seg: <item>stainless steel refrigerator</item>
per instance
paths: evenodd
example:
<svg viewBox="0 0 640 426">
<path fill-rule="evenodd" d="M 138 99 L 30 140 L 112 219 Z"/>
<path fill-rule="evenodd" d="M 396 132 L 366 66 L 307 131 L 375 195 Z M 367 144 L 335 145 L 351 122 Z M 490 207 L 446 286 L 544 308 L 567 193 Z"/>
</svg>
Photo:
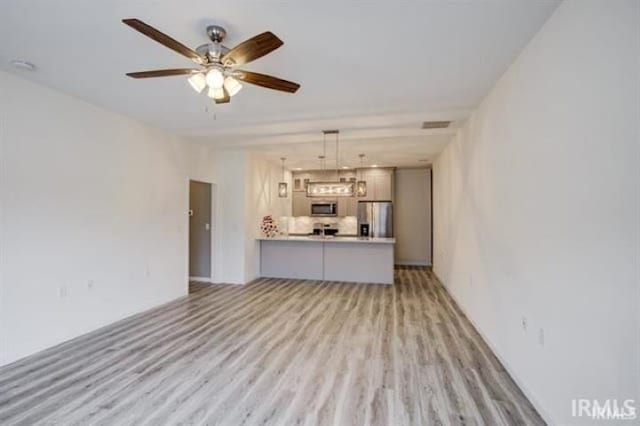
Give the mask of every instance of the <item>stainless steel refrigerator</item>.
<svg viewBox="0 0 640 426">
<path fill-rule="evenodd" d="M 369 237 L 382 238 L 393 237 L 393 211 L 392 202 L 388 201 L 359 201 L 358 206 L 358 231 L 360 236 L 361 234 L 362 224 L 368 224 L 369 232 Z"/>
</svg>

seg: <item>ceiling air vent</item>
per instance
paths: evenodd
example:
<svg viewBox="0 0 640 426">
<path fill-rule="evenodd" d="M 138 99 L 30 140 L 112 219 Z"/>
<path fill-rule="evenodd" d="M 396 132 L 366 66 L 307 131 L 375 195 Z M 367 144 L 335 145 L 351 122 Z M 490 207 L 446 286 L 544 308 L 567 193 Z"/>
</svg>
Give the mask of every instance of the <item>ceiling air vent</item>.
<svg viewBox="0 0 640 426">
<path fill-rule="evenodd" d="M 422 129 L 434 129 L 447 128 L 451 122 L 452 121 L 426 121 L 422 123 Z"/>
</svg>

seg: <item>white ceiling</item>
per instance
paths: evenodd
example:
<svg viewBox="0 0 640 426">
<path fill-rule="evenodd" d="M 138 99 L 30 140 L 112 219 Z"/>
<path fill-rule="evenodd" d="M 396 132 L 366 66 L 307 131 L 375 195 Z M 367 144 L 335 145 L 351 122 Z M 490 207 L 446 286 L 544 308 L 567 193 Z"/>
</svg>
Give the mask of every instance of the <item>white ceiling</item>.
<svg viewBox="0 0 640 426">
<path fill-rule="evenodd" d="M 359 153 L 365 153 L 363 165 L 367 167 L 374 165 L 381 167 L 389 166 L 400 167 L 428 166 L 451 139 L 451 134 L 444 133 L 420 137 L 410 136 L 404 137 L 340 140 L 340 150 L 338 156 L 338 167 L 347 167 L 352 168 L 360 166 Z M 318 156 L 323 154 L 323 145 L 320 137 L 319 141 L 299 143 L 265 145 L 251 148 L 251 150 L 265 156 L 273 162 L 280 162 L 280 158 L 286 157 L 286 169 L 298 169 L 309 170 L 322 168 L 322 163 Z M 336 168 L 335 137 L 327 138 L 326 169 Z"/>
<path fill-rule="evenodd" d="M 453 128 L 462 123 L 559 3 L 555 0 L 508 1 L 361 1 L 315 0 L 282 1 L 204 0 L 94 0 L 3 0 L 0 4 L 0 68 L 164 129 L 203 142 L 223 147 L 242 146 L 278 157 L 289 156 L 292 164 L 304 164 L 320 153 L 321 129 L 334 128 L 342 129 L 346 159 L 361 149 L 393 165 L 419 165 L 418 160 L 436 155 L 454 131 L 426 131 L 419 129 L 423 120 L 454 120 Z M 125 72 L 191 66 L 191 62 L 120 23 L 125 17 L 137 17 L 193 48 L 206 42 L 205 26 L 216 23 L 225 26 L 229 34 L 225 44 L 230 47 L 262 31 L 271 30 L 286 43 L 279 50 L 244 67 L 301 83 L 301 89 L 293 95 L 247 85 L 228 105 L 211 106 L 206 96 L 196 94 L 181 76 L 136 81 L 125 76 Z M 37 65 L 35 73 L 11 69 L 8 61 L 21 58 Z"/>
</svg>

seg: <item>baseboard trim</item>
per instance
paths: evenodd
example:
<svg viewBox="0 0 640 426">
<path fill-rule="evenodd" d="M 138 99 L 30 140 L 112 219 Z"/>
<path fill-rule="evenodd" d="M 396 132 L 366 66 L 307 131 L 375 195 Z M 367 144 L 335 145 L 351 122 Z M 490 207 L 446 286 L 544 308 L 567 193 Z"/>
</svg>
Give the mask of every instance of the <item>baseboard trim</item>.
<svg viewBox="0 0 640 426">
<path fill-rule="evenodd" d="M 397 261 L 396 260 L 395 265 L 408 266 L 432 266 L 431 262 L 425 261 Z"/>
<path fill-rule="evenodd" d="M 210 277 L 203 277 L 189 276 L 189 281 L 205 282 L 210 283 L 214 283 L 213 279 Z"/>
<path fill-rule="evenodd" d="M 456 304 L 474 328 L 480 335 L 487 345 L 491 350 L 517 385 L 534 407 L 546 423 L 550 425 L 559 423 L 554 421 L 547 411 L 543 409 L 540 403 L 532 394 L 529 389 L 525 386 L 523 381 L 518 377 L 514 370 L 498 351 L 492 342 L 480 327 L 479 328 L 474 319 L 469 315 L 465 308 L 453 294 L 442 279 L 431 269 L 433 274 L 443 286 L 451 298 Z"/>
</svg>

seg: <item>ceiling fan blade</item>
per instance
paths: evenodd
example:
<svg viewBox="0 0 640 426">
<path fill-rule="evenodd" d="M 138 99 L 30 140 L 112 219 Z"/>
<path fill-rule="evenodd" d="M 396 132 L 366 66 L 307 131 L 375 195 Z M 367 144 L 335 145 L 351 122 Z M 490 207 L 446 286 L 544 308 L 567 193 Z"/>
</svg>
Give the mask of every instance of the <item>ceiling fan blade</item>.
<svg viewBox="0 0 640 426">
<path fill-rule="evenodd" d="M 228 66 L 240 66 L 263 56 L 283 45 L 283 42 L 271 32 L 264 32 L 239 44 L 228 52 L 222 57 L 222 63 Z"/>
<path fill-rule="evenodd" d="M 206 63 L 205 59 L 193 50 L 172 38 L 140 20 L 133 18 L 128 19 L 123 19 L 122 22 L 150 38 L 199 64 Z"/>
<path fill-rule="evenodd" d="M 167 69 L 163 70 L 157 70 L 127 73 L 126 75 L 130 77 L 138 79 L 145 78 L 150 78 L 171 76 L 184 75 L 188 75 L 200 72 L 200 70 L 192 69 Z"/>
<path fill-rule="evenodd" d="M 237 79 L 252 84 L 275 90 L 283 91 L 291 93 L 295 93 L 299 89 L 300 85 L 296 83 L 271 76 L 263 74 L 241 70 L 237 70 L 233 75 Z"/>
<path fill-rule="evenodd" d="M 223 89 L 225 97 L 221 99 L 214 99 L 214 100 L 216 104 L 220 104 L 229 103 L 231 98 L 229 95 L 228 91 L 223 86 Z"/>
</svg>

